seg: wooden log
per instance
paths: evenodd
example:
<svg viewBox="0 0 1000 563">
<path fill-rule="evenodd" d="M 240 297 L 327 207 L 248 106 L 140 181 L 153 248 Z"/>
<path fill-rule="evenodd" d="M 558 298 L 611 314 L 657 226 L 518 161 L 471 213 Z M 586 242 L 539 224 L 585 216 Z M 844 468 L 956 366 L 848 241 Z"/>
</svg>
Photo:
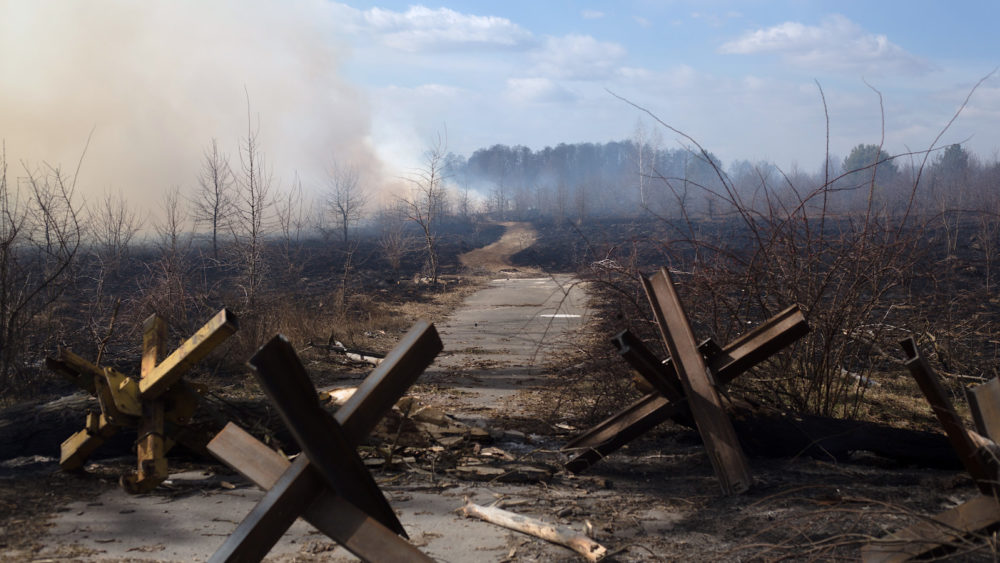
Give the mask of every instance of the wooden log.
<svg viewBox="0 0 1000 563">
<path fill-rule="evenodd" d="M 86 419 L 87 411 L 100 413 L 99 404 L 93 396 L 80 392 L 43 402 L 30 402 L 16 405 L 0 410 L 0 460 L 37 455 L 60 458 L 61 443 L 81 429 Z M 109 439 L 94 453 L 95 457 L 114 457 L 128 454 L 137 436 L 134 430 L 125 429 Z"/>
<path fill-rule="evenodd" d="M 466 499 L 466 503 L 460 510 L 465 517 L 474 517 L 510 529 L 524 533 L 569 548 L 583 556 L 587 561 L 597 562 L 607 555 L 607 548 L 581 533 L 564 526 L 556 526 L 537 519 L 517 514 L 495 507 L 487 507 L 475 504 Z"/>
<path fill-rule="evenodd" d="M 898 428 L 874 422 L 840 419 L 815 415 L 787 414 L 758 408 L 752 411 L 739 409 L 731 412 L 734 426 L 744 450 L 751 456 L 776 458 L 805 456 L 828 460 L 848 461 L 854 452 L 866 451 L 901 464 L 943 469 L 959 469 L 963 467 L 946 436 L 940 433 Z"/>
</svg>

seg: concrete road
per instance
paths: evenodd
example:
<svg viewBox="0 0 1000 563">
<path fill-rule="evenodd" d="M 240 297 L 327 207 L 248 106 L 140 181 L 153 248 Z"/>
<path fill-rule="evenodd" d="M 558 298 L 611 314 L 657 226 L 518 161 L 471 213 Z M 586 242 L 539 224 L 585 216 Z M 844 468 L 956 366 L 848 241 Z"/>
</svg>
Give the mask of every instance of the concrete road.
<svg viewBox="0 0 1000 563">
<path fill-rule="evenodd" d="M 569 275 L 555 275 L 548 277 L 516 278 L 500 278 L 492 280 L 488 287 L 470 296 L 457 311 L 437 326 L 444 343 L 444 350 L 422 380 L 465 391 L 469 400 L 479 406 L 500 406 L 501 401 L 508 403 L 518 390 L 540 382 L 548 377 L 546 366 L 553 358 L 554 353 L 572 346 L 576 332 L 588 321 L 587 299 L 583 285 Z"/>
</svg>

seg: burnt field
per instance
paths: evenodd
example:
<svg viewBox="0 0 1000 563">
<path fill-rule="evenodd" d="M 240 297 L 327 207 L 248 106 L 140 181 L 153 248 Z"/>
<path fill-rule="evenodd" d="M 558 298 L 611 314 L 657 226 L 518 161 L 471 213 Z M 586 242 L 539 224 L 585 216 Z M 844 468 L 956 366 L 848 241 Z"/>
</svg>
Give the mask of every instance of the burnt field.
<svg viewBox="0 0 1000 563">
<path fill-rule="evenodd" d="M 498 240 L 504 226 L 459 227 L 441 239 L 441 276 L 436 284 L 425 278 L 426 262 L 413 247 L 394 264 L 374 240 L 347 250 L 332 244 L 302 243 L 293 260 L 276 244 L 268 255 L 269 272 L 251 307 L 240 272 L 188 262 L 180 286 L 158 253 L 131 256 L 129 267 L 105 278 L 82 276 L 51 313 L 52 333 L 33 342 L 30 367 L 62 346 L 128 373 L 138 372 L 142 321 L 151 311 L 167 315 L 173 343 L 197 328 L 213 311 L 234 301 L 240 306 L 240 331 L 190 375 L 213 390 L 212 407 L 245 423 L 261 413 L 265 399 L 241 366 L 267 333 L 286 332 L 299 346 L 317 387 L 357 379 L 369 369 L 329 351 L 331 342 L 385 353 L 417 318 L 441 319 L 492 277 L 531 276 L 571 272 L 586 282 L 593 314 L 578 343 L 545 368 L 545 378 L 522 389 L 508 405 L 477 406 L 487 431 L 428 443 L 401 441 L 403 424 L 376 433 L 361 451 L 366 458 L 379 459 L 388 445 L 389 461 L 368 465 L 393 502 L 433 491 L 451 498 L 493 492 L 513 511 L 577 527 L 585 520 L 617 560 L 837 560 L 856 557 L 866 543 L 973 498 L 977 489 L 942 436 L 939 424 L 904 365 L 898 341 L 911 334 L 939 376 L 959 415 L 970 421 L 964 390 L 994 376 L 997 341 L 993 335 L 998 304 L 991 295 L 990 266 L 971 220 L 955 248 L 948 250 L 932 228 L 852 234 L 849 221 L 826 224 L 821 232 L 748 230 L 737 221 L 674 222 L 653 218 L 535 224 L 529 247 L 508 249 L 509 264 L 493 255 L 487 265 L 461 264 L 460 254 Z M 610 345 L 610 336 L 629 328 L 660 357 L 666 355 L 639 279 L 665 266 L 671 269 L 696 337 L 730 342 L 790 304 L 800 305 L 812 332 L 728 385 L 726 398 L 755 481 L 747 493 L 722 495 L 698 433 L 690 419 L 664 422 L 576 477 L 563 469 L 568 456 L 557 450 L 577 434 L 639 397 L 628 366 Z M 45 546 L 29 530 L 41 528 L 64 507 L 116 488 L 115 479 L 135 458 L 100 458 L 82 474 L 65 474 L 31 457 L 44 454 L 23 449 L 16 454 L 31 471 L 5 465 L 3 548 L 9 554 L 41 553 Z M 810 431 L 849 433 L 830 447 L 776 452 L 767 440 L 777 427 L 760 424 L 776 413 L 792 413 Z M 74 388 L 38 368 L 7 389 L 4 427 L 9 431 L 19 407 L 43 403 Z M 513 560 L 573 560 L 569 554 L 511 532 L 505 550 Z M 413 390 L 424 402 L 455 414 L 471 407 L 439 377 Z M 534 468 L 523 484 L 502 484 L 463 473 L 475 458 L 513 474 Z M 955 546 L 963 558 L 990 559 L 996 555 L 991 534 L 979 530 Z M 171 454 L 171 466 L 216 472 L 233 481 L 212 459 L 179 449 Z M 877 453 L 872 437 L 901 436 L 894 456 Z M 265 415 L 285 452 L 296 449 L 271 412 Z M 177 485 L 150 494 L 154 498 L 185 496 L 187 489 Z M 468 369 L 489 370 L 491 358 L 481 358 Z M 857 421 L 860 426 L 821 426 L 829 421 Z M 135 433 L 116 446 L 128 452 Z M 69 550 L 62 555 L 96 557 L 89 552 Z M 315 550 L 289 560 L 316 560 Z M 203 493 L 219 489 L 217 484 L 199 484 Z M 883 434 L 889 427 L 909 434 Z"/>
<path fill-rule="evenodd" d="M 512 257 L 515 264 L 536 264 L 554 271 L 572 270 L 595 282 L 595 290 L 604 297 L 609 333 L 626 328 L 640 330 L 652 320 L 637 280 L 666 266 L 674 273 L 694 323 L 709 336 L 724 338 L 742 326 L 762 321 L 765 315 L 795 302 L 805 308 L 807 318 L 824 320 L 827 310 L 842 309 L 858 326 L 838 326 L 842 336 L 858 338 L 852 348 L 861 349 L 851 360 L 867 357 L 866 363 L 887 371 L 899 366 L 898 340 L 913 334 L 942 371 L 968 383 L 996 377 L 1000 343 L 996 331 L 1000 308 L 993 252 L 978 216 L 970 215 L 949 227 L 959 234 L 951 247 L 941 226 L 928 219 L 897 233 L 888 228 L 878 233 L 856 234 L 856 217 L 830 218 L 822 231 L 793 233 L 749 229 L 741 219 L 684 222 L 653 218 L 538 224 L 539 238 L 534 246 Z M 806 276 L 828 283 L 821 287 Z"/>
</svg>

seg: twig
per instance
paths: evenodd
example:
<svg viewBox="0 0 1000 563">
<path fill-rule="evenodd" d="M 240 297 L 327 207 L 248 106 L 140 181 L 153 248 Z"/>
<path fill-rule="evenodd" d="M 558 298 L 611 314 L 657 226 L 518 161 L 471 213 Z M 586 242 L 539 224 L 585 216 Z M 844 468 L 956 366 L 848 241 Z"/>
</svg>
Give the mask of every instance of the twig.
<svg viewBox="0 0 1000 563">
<path fill-rule="evenodd" d="M 100 366 L 105 350 L 109 342 L 113 335 L 122 298 L 118 297 L 115 302 L 112 314 L 109 323 L 106 335 L 100 341 L 95 365 Z"/>
</svg>

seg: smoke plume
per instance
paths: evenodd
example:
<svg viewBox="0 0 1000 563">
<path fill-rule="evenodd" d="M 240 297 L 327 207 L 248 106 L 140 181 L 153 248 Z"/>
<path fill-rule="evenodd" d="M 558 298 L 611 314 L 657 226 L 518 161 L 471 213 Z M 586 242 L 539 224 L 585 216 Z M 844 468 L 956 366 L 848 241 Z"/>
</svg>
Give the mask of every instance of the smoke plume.
<svg viewBox="0 0 1000 563">
<path fill-rule="evenodd" d="M 214 137 L 237 169 L 239 140 L 247 135 L 249 121 L 260 130 L 258 140 L 277 184 L 287 189 L 297 173 L 307 191 L 321 189 L 332 160 L 357 166 L 370 183 L 381 168 L 369 144 L 369 115 L 362 96 L 337 75 L 342 50 L 336 36 L 337 6 L 324 0 L 285 2 L 259 0 L 183 1 L 141 1 L 91 0 L 85 2 L 0 0 L 0 137 L 6 144 L 10 176 L 24 176 L 23 162 L 34 168 L 45 162 L 72 174 L 90 135 L 91 139 L 76 184 L 88 202 L 100 198 L 104 192 L 122 192 L 133 206 L 152 211 L 165 190 L 178 185 L 186 194 L 194 190 L 206 147 Z"/>
</svg>

